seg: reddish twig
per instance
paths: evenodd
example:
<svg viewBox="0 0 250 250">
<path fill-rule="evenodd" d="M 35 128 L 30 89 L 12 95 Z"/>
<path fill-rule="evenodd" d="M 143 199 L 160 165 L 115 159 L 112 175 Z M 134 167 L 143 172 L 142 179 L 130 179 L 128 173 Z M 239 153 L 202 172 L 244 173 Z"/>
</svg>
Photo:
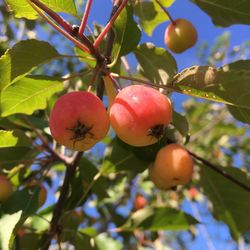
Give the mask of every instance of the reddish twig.
<svg viewBox="0 0 250 250">
<path fill-rule="evenodd" d="M 55 21 L 66 31 L 69 33 L 72 33 L 72 29 L 73 31 L 71 24 L 69 23 L 63 18 L 55 12 L 53 11 L 44 4 L 38 0 L 28 0 L 30 1 L 41 9 L 45 12 Z"/>
<path fill-rule="evenodd" d="M 94 45 L 95 48 L 97 48 L 110 29 L 111 29 L 113 24 L 119 15 L 126 5 L 128 1 L 129 0 L 124 0 L 117 10 L 112 16 L 110 20 L 104 28 L 102 32 L 99 35 L 95 41 L 93 45 Z"/>
<path fill-rule="evenodd" d="M 88 49 L 84 44 L 83 44 L 73 37 L 72 36 L 72 35 L 68 33 L 64 30 L 62 29 L 58 26 L 49 18 L 30 0 L 28 0 L 30 4 L 37 13 L 43 18 L 54 28 L 60 33 L 70 40 L 71 41 L 78 47 L 83 50 L 89 53 L 90 53 L 89 47 Z M 33 1 L 35 0 L 31 0 Z"/>
<path fill-rule="evenodd" d="M 92 3 L 92 0 L 88 0 L 86 4 L 85 12 L 84 13 L 79 29 L 78 33 L 81 34 L 83 34 L 87 23 L 87 21 L 89 14 Z"/>
</svg>

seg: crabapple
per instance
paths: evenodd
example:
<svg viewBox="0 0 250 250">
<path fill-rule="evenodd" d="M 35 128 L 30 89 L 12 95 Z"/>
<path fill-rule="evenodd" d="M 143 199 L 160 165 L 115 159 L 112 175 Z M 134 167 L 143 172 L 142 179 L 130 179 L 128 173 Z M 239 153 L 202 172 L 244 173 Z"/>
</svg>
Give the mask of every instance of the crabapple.
<svg viewBox="0 0 250 250">
<path fill-rule="evenodd" d="M 84 151 L 89 149 L 92 147 L 106 135 L 109 129 L 109 119 L 104 105 L 98 97 L 91 92 L 74 92 L 68 93 L 60 97 L 55 104 L 51 112 L 49 124 L 51 133 L 53 138 L 59 143 L 66 146 L 70 149 L 78 151 Z"/>
<path fill-rule="evenodd" d="M 0 175 L 0 202 L 2 202 L 6 200 L 13 192 L 13 187 L 11 183 L 8 178 L 4 175 Z"/>
<path fill-rule="evenodd" d="M 135 210 L 138 210 L 143 208 L 147 205 L 147 201 L 143 195 L 139 194 L 137 194 L 135 200 L 134 199 L 134 203 L 133 205 Z"/>
<path fill-rule="evenodd" d="M 160 149 L 156 156 L 154 164 L 149 167 L 149 175 L 151 179 L 158 188 L 164 190 L 169 189 L 178 185 L 183 185 L 187 183 L 192 178 L 193 168 L 193 161 L 190 155 L 186 149 L 181 146 L 177 144 L 170 144 Z"/>
<path fill-rule="evenodd" d="M 121 90 L 116 97 L 110 109 L 110 122 L 118 137 L 123 141 L 132 146 L 147 146 L 156 143 L 163 135 L 165 130 L 172 118 L 172 108 L 170 100 L 164 95 L 157 90 L 147 86 L 139 85 L 130 85 Z"/>
<path fill-rule="evenodd" d="M 175 53 L 181 53 L 190 48 L 196 43 L 198 37 L 197 32 L 195 28 L 192 23 L 185 19 L 183 19 L 179 18 L 169 24 L 170 25 L 166 28 L 164 40 L 166 45 L 169 49 Z"/>
</svg>

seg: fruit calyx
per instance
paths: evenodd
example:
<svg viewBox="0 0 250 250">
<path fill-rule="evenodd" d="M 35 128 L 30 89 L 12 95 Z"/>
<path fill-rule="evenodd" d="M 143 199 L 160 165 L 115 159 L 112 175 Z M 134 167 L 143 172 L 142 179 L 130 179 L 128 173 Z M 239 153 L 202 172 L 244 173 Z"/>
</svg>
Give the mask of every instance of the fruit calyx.
<svg viewBox="0 0 250 250">
<path fill-rule="evenodd" d="M 93 125 L 89 126 L 87 126 L 78 119 L 76 125 L 74 127 L 70 128 L 66 128 L 66 130 L 69 130 L 73 132 L 73 136 L 69 139 L 72 140 L 73 140 L 73 146 L 75 146 L 75 144 L 77 141 L 81 141 L 87 138 L 85 137 L 88 135 L 91 137 L 89 138 L 94 138 L 94 134 L 91 131 L 93 127 Z"/>
<path fill-rule="evenodd" d="M 162 124 L 158 124 L 148 130 L 148 136 L 151 136 L 155 138 L 159 141 L 161 139 L 165 132 L 165 126 Z"/>
</svg>

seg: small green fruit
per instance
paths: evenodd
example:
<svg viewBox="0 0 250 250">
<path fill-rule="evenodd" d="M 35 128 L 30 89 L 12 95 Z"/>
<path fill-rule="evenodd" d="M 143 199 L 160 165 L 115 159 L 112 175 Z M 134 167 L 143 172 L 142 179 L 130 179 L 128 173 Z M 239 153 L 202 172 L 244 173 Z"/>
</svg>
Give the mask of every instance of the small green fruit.
<svg viewBox="0 0 250 250">
<path fill-rule="evenodd" d="M 193 47 L 196 42 L 198 37 L 197 32 L 195 28 L 192 24 L 192 23 L 184 19 L 179 18 L 174 21 L 174 23 L 171 22 L 167 28 L 165 32 L 165 43 L 166 45 L 172 52 L 177 53 L 181 53 L 190 48 Z"/>
</svg>

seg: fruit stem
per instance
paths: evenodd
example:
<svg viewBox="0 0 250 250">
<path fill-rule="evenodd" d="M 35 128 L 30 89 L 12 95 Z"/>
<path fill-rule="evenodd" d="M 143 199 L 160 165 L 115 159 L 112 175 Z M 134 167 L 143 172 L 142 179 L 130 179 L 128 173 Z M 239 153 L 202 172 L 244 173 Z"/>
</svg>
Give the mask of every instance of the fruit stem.
<svg viewBox="0 0 250 250">
<path fill-rule="evenodd" d="M 88 0 L 86 4 L 85 11 L 79 28 L 78 34 L 83 34 L 86 26 L 88 17 L 90 12 L 90 9 L 92 4 L 92 0 Z"/>
<path fill-rule="evenodd" d="M 199 156 L 192 152 L 188 150 L 189 154 L 194 157 L 194 158 L 207 166 L 211 169 L 213 170 L 224 177 L 231 181 L 243 189 L 248 192 L 250 192 L 250 187 L 241 182 L 237 179 L 230 175 L 225 171 L 217 166 L 214 165 L 208 161 Z"/>
<path fill-rule="evenodd" d="M 126 5 L 128 1 L 129 0 L 124 0 L 118 8 L 116 11 L 116 9 L 112 10 L 116 12 L 112 15 L 112 16 L 110 20 L 104 28 L 102 32 L 99 35 L 95 41 L 93 45 L 94 45 L 94 48 L 97 48 L 110 29 L 111 29 L 113 24 L 119 15 Z"/>
<path fill-rule="evenodd" d="M 108 76 L 112 82 L 114 86 L 118 92 L 121 90 L 121 87 L 111 74 L 110 72 L 108 75 Z"/>
<path fill-rule="evenodd" d="M 159 1 L 160 0 L 155 0 L 156 2 L 161 8 L 168 17 L 172 24 L 175 25 L 176 23 L 170 14 L 166 9 Z"/>
<path fill-rule="evenodd" d="M 58 26 L 49 18 L 41 11 L 40 10 L 40 9 L 32 2 L 36 0 L 28 0 L 33 9 L 43 18 L 54 28 L 60 33 L 70 40 L 71 41 L 78 47 L 84 51 L 87 51 L 85 52 L 90 53 L 90 51 L 88 47 L 87 47 L 83 44 L 73 37 L 68 33 L 62 29 Z"/>
</svg>

